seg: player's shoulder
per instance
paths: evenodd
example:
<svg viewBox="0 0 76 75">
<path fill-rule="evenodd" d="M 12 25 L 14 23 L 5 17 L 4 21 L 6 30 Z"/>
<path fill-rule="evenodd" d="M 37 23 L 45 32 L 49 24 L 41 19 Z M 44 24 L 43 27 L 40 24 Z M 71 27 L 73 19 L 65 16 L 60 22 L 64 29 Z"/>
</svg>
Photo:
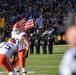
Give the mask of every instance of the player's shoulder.
<svg viewBox="0 0 76 75">
<path fill-rule="evenodd" d="M 76 54 L 76 47 L 72 47 L 74 48 L 69 48 L 64 54 L 62 58 L 61 63 L 64 62 L 68 63 L 69 62 L 71 61 Z"/>
<path fill-rule="evenodd" d="M 71 53 L 76 52 L 76 47 L 74 47 L 69 49 L 65 52 L 67 53 Z"/>
<path fill-rule="evenodd" d="M 69 56 L 69 57 L 74 55 L 75 53 L 76 55 L 76 47 L 75 47 L 68 49 L 64 54 L 65 57 Z"/>
<path fill-rule="evenodd" d="M 21 36 L 26 35 L 28 34 L 25 32 L 20 32 L 20 34 Z"/>
<path fill-rule="evenodd" d="M 8 42 L 2 42 L 1 41 L 0 46 L 6 44 Z"/>
<path fill-rule="evenodd" d="M 12 30 L 11 34 L 15 34 L 14 30 L 13 32 Z"/>
<path fill-rule="evenodd" d="M 19 33 L 21 34 L 27 34 L 27 33 L 22 31 L 22 32 Z"/>
<path fill-rule="evenodd" d="M 6 42 L 1 42 L 0 44 L 4 43 L 3 44 L 8 43 Z"/>
</svg>

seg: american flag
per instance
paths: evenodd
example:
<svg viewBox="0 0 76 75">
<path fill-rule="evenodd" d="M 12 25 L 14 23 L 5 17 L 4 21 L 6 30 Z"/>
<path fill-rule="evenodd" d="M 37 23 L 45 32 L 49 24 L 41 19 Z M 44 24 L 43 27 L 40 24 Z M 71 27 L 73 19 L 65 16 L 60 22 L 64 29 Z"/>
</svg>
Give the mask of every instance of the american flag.
<svg viewBox="0 0 76 75">
<path fill-rule="evenodd" d="M 32 18 L 32 14 L 30 12 L 26 17 L 16 23 L 20 25 L 21 31 L 23 31 L 31 28 L 34 27 L 34 20 Z"/>
</svg>

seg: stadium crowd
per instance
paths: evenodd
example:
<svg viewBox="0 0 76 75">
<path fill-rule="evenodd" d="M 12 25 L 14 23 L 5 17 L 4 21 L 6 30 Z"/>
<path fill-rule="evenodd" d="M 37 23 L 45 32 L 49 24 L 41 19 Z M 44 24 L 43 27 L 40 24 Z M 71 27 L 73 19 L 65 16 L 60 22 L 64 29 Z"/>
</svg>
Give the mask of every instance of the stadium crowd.
<svg viewBox="0 0 76 75">
<path fill-rule="evenodd" d="M 63 27 L 64 27 L 64 25 L 66 18 L 67 15 L 71 15 L 74 11 L 74 10 L 76 7 L 75 0 L 32 0 L 34 1 L 30 0 L 0 0 L 0 8 L 1 6 L 0 11 L 0 16 L 1 18 L 5 18 L 4 34 L 5 37 L 10 37 L 10 33 L 12 28 L 12 25 L 19 21 L 20 20 L 25 17 L 28 12 L 31 12 L 33 16 L 34 20 L 36 20 L 42 12 L 43 16 L 43 27 L 42 30 L 41 28 L 42 32 L 48 31 L 47 32 L 53 29 L 54 29 L 53 34 L 57 35 L 57 34 L 61 32 Z M 2 33 L 3 28 L 0 28 L 0 32 Z M 38 29 L 37 27 L 36 25 L 36 29 Z"/>
</svg>

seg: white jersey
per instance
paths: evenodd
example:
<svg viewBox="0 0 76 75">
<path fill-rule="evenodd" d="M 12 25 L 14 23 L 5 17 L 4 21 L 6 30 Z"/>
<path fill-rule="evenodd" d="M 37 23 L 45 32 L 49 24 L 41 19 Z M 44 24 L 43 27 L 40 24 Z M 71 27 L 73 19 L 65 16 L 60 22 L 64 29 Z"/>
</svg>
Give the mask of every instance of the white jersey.
<svg viewBox="0 0 76 75">
<path fill-rule="evenodd" d="M 0 54 L 4 54 L 5 55 L 9 58 L 17 49 L 18 48 L 16 44 L 9 42 L 4 42 L 0 43 Z"/>
<path fill-rule="evenodd" d="M 64 54 L 59 66 L 59 71 L 61 75 L 72 75 L 72 73 L 76 73 L 76 47 L 72 48 L 65 52 L 65 54 Z"/>
<path fill-rule="evenodd" d="M 14 38 L 15 38 L 16 42 L 16 45 L 17 43 L 19 48 L 18 51 L 25 49 L 25 47 L 26 47 L 22 37 L 27 34 L 25 32 L 21 32 L 18 34 L 16 34 L 16 33 L 12 31 L 12 33 L 11 37 Z"/>
</svg>

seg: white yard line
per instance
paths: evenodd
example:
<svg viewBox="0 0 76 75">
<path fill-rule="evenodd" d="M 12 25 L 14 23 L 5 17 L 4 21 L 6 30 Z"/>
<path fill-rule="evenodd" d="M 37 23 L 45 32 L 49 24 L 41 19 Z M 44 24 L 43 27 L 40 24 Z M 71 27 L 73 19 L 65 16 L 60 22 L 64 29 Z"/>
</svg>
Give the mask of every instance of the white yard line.
<svg viewBox="0 0 76 75">
<path fill-rule="evenodd" d="M 36 72 L 34 71 L 28 71 L 28 75 L 55 75 L 57 74 L 33 74 Z M 7 74 L 7 72 L 5 71 L 1 72 L 0 73 L 2 75 Z M 16 73 L 14 74 L 16 75 Z M 21 72 L 20 73 L 21 75 Z"/>
<path fill-rule="evenodd" d="M 36 72 L 35 71 L 27 71 L 28 74 L 32 74 Z M 7 74 L 7 72 L 5 71 L 1 72 L 0 73 L 1 74 Z M 15 73 L 16 75 L 16 72 Z M 20 71 L 20 73 L 21 73 L 21 72 Z"/>
<path fill-rule="evenodd" d="M 26 67 L 30 67 L 34 68 L 33 67 L 37 68 L 41 68 L 39 67 L 44 68 L 57 68 L 59 66 L 28 66 Z"/>
<path fill-rule="evenodd" d="M 28 73 L 27 71 L 28 75 L 57 75 L 55 74 L 35 74 L 35 71 L 28 71 Z M 5 71 L 1 72 L 0 71 L 0 75 L 6 75 L 8 73 Z M 22 74 L 21 71 L 20 74 Z M 16 71 L 15 74 L 16 75 Z"/>
<path fill-rule="evenodd" d="M 29 60 L 27 61 L 36 62 L 59 62 L 61 61 L 50 60 L 52 61 L 48 60 Z"/>
</svg>

